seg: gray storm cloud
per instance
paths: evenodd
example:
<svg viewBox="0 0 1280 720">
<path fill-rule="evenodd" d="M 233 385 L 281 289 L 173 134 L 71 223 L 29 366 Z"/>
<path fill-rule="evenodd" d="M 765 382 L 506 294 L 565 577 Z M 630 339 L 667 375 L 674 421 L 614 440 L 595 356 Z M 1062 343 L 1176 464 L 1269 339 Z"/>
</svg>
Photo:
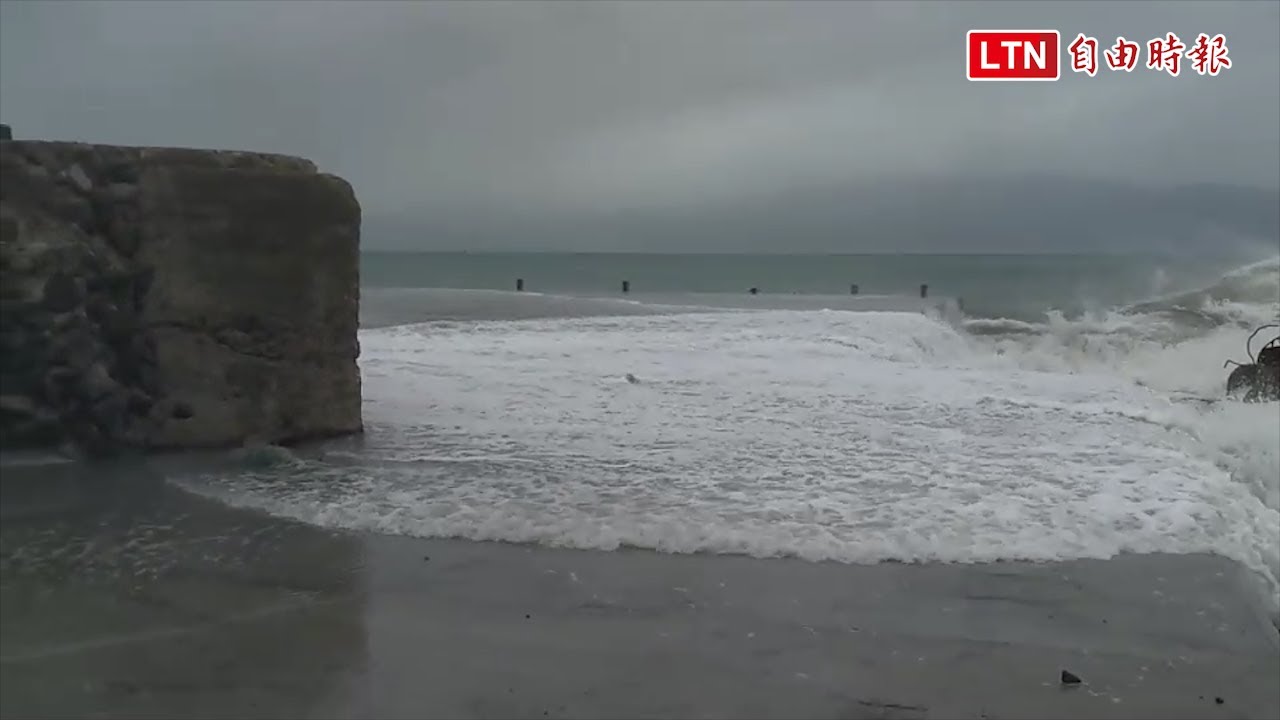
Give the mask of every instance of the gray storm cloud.
<svg viewBox="0 0 1280 720">
<path fill-rule="evenodd" d="M 19 2 L 0 2 L 0 112 L 19 137 L 246 148 L 304 155 L 354 183 L 369 220 L 368 243 L 416 247 L 661 248 L 655 236 L 722 249 L 760 249 L 746 216 L 767 205 L 778 228 L 792 228 L 799 247 L 834 249 L 826 237 L 841 223 L 876 223 L 877 243 L 955 243 L 954 235 L 898 226 L 882 194 L 944 182 L 990 184 L 987 213 L 1030 212 L 999 205 L 1030 176 L 1059 178 L 1060 190 L 1083 198 L 1080 181 L 1111 181 L 1119 193 L 1205 182 L 1246 186 L 1241 233 L 1267 236 L 1280 189 L 1280 3 L 871 3 L 295 2 L 201 3 Z M 1095 79 L 1068 73 L 1057 83 L 968 83 L 964 77 L 964 32 L 984 28 L 1058 28 L 1066 41 L 1083 31 L 1107 45 L 1119 34 L 1141 42 L 1172 30 L 1189 42 L 1199 32 L 1226 34 L 1234 67 L 1219 77 L 1102 72 Z M 939 227 L 975 210 L 945 207 L 948 192 L 927 190 Z"/>
</svg>

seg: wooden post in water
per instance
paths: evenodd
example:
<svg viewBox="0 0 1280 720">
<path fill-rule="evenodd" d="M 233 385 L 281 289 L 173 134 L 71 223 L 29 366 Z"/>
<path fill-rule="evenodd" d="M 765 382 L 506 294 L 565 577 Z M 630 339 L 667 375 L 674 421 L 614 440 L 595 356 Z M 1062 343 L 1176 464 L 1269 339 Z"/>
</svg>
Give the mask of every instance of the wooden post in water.
<svg viewBox="0 0 1280 720">
<path fill-rule="evenodd" d="M 516 291 L 524 291 L 524 278 L 517 278 L 516 283 Z"/>
<path fill-rule="evenodd" d="M 850 295 L 859 295 L 859 284 L 851 284 L 850 289 Z"/>
<path fill-rule="evenodd" d="M 630 285 L 629 281 L 625 280 L 622 283 L 621 288 L 623 293 L 629 293 L 630 289 Z"/>
<path fill-rule="evenodd" d="M 920 289 L 920 298 L 926 298 L 928 293 L 928 284 L 921 284 Z"/>
</svg>

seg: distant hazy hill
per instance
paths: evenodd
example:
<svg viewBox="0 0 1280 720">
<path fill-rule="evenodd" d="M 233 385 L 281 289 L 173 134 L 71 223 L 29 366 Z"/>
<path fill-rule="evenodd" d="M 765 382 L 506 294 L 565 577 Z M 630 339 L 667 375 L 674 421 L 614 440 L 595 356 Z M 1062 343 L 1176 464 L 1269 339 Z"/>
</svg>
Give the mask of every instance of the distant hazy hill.
<svg viewBox="0 0 1280 720">
<path fill-rule="evenodd" d="M 1217 185 L 1193 185 L 1156 189 L 1110 182 L 1043 177 L 942 179 L 835 188 L 806 189 L 738 202 L 700 205 L 695 202 L 677 211 L 614 211 L 582 216 L 514 217 L 498 208 L 484 216 L 394 220 L 370 217 L 365 227 L 366 248 L 408 249 L 805 252 L 1135 252 L 1204 253 L 1280 251 L 1280 191 Z"/>
</svg>

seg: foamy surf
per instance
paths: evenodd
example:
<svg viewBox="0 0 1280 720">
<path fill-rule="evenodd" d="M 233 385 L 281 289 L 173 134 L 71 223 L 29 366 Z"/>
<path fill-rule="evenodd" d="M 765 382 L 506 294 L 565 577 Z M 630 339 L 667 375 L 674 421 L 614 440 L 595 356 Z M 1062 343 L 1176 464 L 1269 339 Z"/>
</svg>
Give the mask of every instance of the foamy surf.
<svg viewBox="0 0 1280 720">
<path fill-rule="evenodd" d="M 1198 331 L 1173 328 L 1167 313 L 1125 313 L 1076 321 L 1054 318 L 1038 328 L 977 336 L 920 313 L 769 310 L 413 325 L 362 331 L 367 437 L 361 450 L 286 465 L 190 479 L 186 485 L 237 503 L 323 525 L 384 533 L 524 542 L 604 550 L 630 545 L 670 552 L 722 552 L 848 562 L 1106 558 L 1122 552 L 1220 553 L 1258 573 L 1274 614 L 1280 601 L 1280 417 L 1272 406 L 1179 402 L 1179 392 L 1221 396 L 1221 360 L 1206 361 L 1248 335 L 1241 322 Z"/>
</svg>

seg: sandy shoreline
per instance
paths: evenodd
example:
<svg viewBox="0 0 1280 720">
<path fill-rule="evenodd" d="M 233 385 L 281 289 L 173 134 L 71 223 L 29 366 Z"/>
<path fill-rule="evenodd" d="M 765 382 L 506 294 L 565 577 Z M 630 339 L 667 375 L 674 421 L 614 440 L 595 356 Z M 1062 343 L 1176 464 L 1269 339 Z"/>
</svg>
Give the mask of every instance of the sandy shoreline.
<svg viewBox="0 0 1280 720">
<path fill-rule="evenodd" d="M 1240 566 L 1218 557 L 1153 555 L 1049 564 L 855 566 L 723 556 L 675 556 L 643 551 L 590 552 L 502 544 L 338 534 L 222 507 L 151 480 L 86 477 L 81 469 L 6 468 L 0 499 L 0 714 L 8 716 L 208 717 L 1206 717 L 1259 718 L 1280 716 L 1280 645 Z M 1063 668 L 1082 676 L 1084 685 L 1064 689 L 1058 679 Z"/>
</svg>

